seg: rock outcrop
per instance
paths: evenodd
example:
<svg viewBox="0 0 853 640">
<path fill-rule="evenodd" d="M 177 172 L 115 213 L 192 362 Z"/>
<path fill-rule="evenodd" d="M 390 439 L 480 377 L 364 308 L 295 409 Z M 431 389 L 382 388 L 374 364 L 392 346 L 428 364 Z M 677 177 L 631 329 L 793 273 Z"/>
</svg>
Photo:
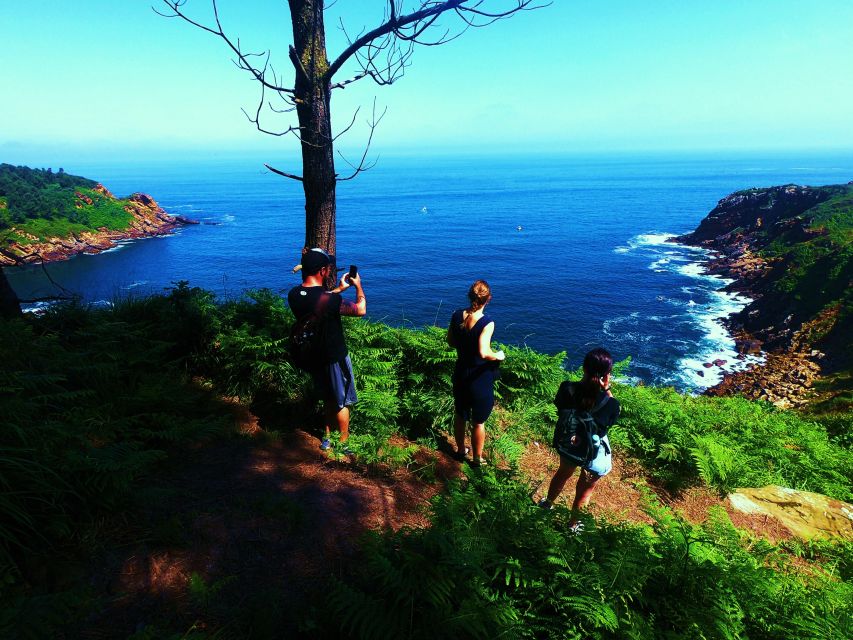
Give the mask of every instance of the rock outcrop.
<svg viewBox="0 0 853 640">
<path fill-rule="evenodd" d="M 0 248 L 0 267 L 26 263 L 52 262 L 65 260 L 81 253 L 94 254 L 115 247 L 117 242 L 163 235 L 173 232 L 178 227 L 199 222 L 179 216 L 167 214 L 148 194 L 136 193 L 127 198 L 123 209 L 132 215 L 129 224 L 124 230 L 112 230 L 102 227 L 96 230 L 79 233 L 66 237 L 57 237 L 41 239 L 21 231 L 13 229 L 19 236 L 26 238 L 29 242 L 10 242 L 7 246 Z M 94 189 L 99 193 L 111 199 L 117 199 L 102 185 L 98 184 Z M 77 193 L 81 206 L 92 201 L 85 194 Z"/>
<path fill-rule="evenodd" d="M 801 406 L 815 399 L 814 384 L 822 373 L 849 368 L 847 349 L 850 319 L 849 295 L 843 292 L 850 278 L 850 258 L 837 251 L 837 238 L 830 237 L 829 226 L 839 227 L 832 217 L 832 211 L 849 211 L 853 205 L 853 189 L 848 185 L 818 187 L 786 186 L 740 191 L 723 198 L 692 233 L 674 238 L 674 242 L 703 247 L 711 252 L 706 264 L 706 271 L 734 280 L 726 289 L 747 294 L 753 301 L 726 321 L 735 338 L 739 351 L 745 354 L 766 353 L 765 363 L 737 373 L 728 373 L 720 384 L 706 391 L 710 395 L 740 394 L 750 398 L 767 400 L 781 407 Z M 825 203 L 834 208 L 828 213 L 820 207 Z M 825 274 L 834 274 L 835 281 L 829 284 Z M 805 245 L 814 251 L 798 252 Z"/>
<path fill-rule="evenodd" d="M 763 488 L 742 488 L 729 495 L 727 499 L 734 510 L 753 515 L 761 515 L 778 520 L 796 536 L 807 539 L 820 538 L 836 538 L 853 539 L 853 505 L 820 494 L 771 485 Z"/>
</svg>

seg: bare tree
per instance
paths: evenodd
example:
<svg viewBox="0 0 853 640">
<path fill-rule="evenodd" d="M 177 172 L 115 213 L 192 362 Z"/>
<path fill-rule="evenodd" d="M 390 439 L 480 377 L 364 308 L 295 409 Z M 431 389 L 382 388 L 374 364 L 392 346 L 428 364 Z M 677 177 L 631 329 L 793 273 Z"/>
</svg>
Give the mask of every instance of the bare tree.
<svg viewBox="0 0 853 640">
<path fill-rule="evenodd" d="M 3 267 L 0 265 L 0 318 L 14 318 L 22 315 L 21 303 L 27 303 L 67 301 L 79 299 L 78 295 L 67 289 L 53 279 L 48 270 L 44 259 L 38 251 L 23 255 L 17 255 L 0 247 L 0 256 L 12 261 L 18 267 L 35 263 L 40 265 L 46 279 L 61 293 L 37 298 L 22 299 L 18 297 L 8 280 Z"/>
<path fill-rule="evenodd" d="M 239 39 L 225 33 L 216 0 L 210 0 L 213 16 L 207 24 L 185 13 L 186 0 L 163 0 L 169 11 L 154 11 L 166 17 L 179 18 L 221 39 L 233 55 L 234 65 L 254 78 L 260 88 L 257 108 L 244 114 L 260 131 L 275 136 L 293 135 L 300 141 L 303 164 L 301 176 L 266 165 L 269 170 L 279 175 L 302 182 L 305 195 L 305 234 L 303 252 L 311 247 L 321 247 L 334 256 L 336 252 L 336 183 L 353 178 L 370 167 L 367 154 L 374 129 L 384 114 L 377 117 L 374 103 L 367 146 L 358 162 L 349 163 L 347 175 L 339 175 L 335 169 L 334 142 L 354 125 L 355 118 L 335 136 L 331 123 L 330 100 L 333 91 L 368 77 L 379 85 L 389 85 L 402 77 L 416 47 L 441 45 L 460 36 L 470 28 L 483 27 L 523 11 L 534 10 L 548 3 L 531 0 L 419 0 L 409 3 L 404 0 L 384 0 L 384 13 L 381 23 L 374 28 L 350 35 L 342 21 L 341 27 L 349 44 L 333 60 L 327 56 L 324 11 L 338 0 L 326 4 L 323 0 L 288 0 L 293 31 L 293 44 L 289 46 L 289 59 L 295 71 L 293 84 L 287 83 L 271 64 L 271 51 L 255 52 L 244 50 Z M 295 111 L 297 123 L 280 129 L 268 128 L 263 122 L 271 115 Z M 348 61 L 358 70 L 349 78 L 336 81 L 336 76 Z M 438 20 L 446 16 L 453 25 L 445 28 Z"/>
<path fill-rule="evenodd" d="M 0 267 L 0 318 L 9 318 L 21 315 L 21 308 L 18 298 L 7 279 L 2 267 Z"/>
</svg>

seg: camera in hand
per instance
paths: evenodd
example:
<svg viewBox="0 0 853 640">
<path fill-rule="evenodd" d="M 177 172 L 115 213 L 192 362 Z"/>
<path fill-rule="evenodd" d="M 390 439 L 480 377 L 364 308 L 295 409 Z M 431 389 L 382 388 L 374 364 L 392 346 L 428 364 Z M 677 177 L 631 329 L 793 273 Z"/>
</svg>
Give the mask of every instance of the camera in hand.
<svg viewBox="0 0 853 640">
<path fill-rule="evenodd" d="M 349 270 L 347 277 L 347 281 L 351 281 L 351 279 L 357 275 L 357 266 L 355 265 L 350 265 Z"/>
</svg>

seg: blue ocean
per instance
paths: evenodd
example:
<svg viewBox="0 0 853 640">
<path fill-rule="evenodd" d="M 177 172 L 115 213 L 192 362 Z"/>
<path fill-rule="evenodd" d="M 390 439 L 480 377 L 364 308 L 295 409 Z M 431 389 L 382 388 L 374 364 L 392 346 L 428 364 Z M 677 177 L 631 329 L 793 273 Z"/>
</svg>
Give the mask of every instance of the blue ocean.
<svg viewBox="0 0 853 640">
<path fill-rule="evenodd" d="M 383 157 L 374 169 L 338 186 L 338 265 L 357 264 L 363 278 L 370 317 L 399 327 L 446 326 L 452 311 L 466 304 L 466 290 L 473 280 L 484 277 L 494 290 L 489 312 L 496 320 L 495 340 L 552 353 L 566 351 L 570 366 L 577 366 L 589 348 L 603 344 L 619 359 L 631 357 L 630 378 L 696 392 L 719 381 L 722 371 L 745 365 L 735 358 L 734 343 L 719 321 L 748 302 L 745 298 L 720 291 L 727 281 L 702 273 L 703 251 L 666 242 L 668 237 L 693 230 L 719 199 L 738 189 L 791 183 L 819 185 L 853 180 L 853 152 L 826 154 L 605 155 L 587 156 L 542 155 Z M 291 270 L 298 261 L 304 233 L 304 206 L 301 184 L 268 173 L 261 158 L 216 158 L 188 162 L 64 163 L 67 171 L 98 180 L 119 197 L 138 191 L 150 194 L 169 212 L 211 223 L 187 227 L 170 236 L 127 243 L 107 252 L 47 266 L 51 279 L 89 302 L 103 304 L 125 297 L 160 292 L 181 280 L 213 291 L 223 299 L 239 297 L 246 289 L 267 288 L 284 294 L 300 280 Z M 40 267 L 6 270 L 20 297 L 35 298 L 57 292 Z M 715 359 L 727 361 L 722 367 L 702 367 Z"/>
</svg>

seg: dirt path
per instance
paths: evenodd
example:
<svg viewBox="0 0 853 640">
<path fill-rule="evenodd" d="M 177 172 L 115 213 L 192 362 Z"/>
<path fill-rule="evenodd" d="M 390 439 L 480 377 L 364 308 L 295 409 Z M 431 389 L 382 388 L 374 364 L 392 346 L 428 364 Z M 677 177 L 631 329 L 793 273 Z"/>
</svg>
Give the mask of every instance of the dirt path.
<svg viewBox="0 0 853 640">
<path fill-rule="evenodd" d="M 736 527 L 749 530 L 774 542 L 792 537 L 791 532 L 774 518 L 744 514 L 733 510 L 726 501 L 706 487 L 693 487 L 675 496 L 662 488 L 649 483 L 639 463 L 623 458 L 616 453 L 613 457 L 613 471 L 598 482 L 589 507 L 592 514 L 612 521 L 617 520 L 651 523 L 651 519 L 643 510 L 643 497 L 639 486 L 644 486 L 653 491 L 660 501 L 683 515 L 689 521 L 696 524 L 706 521 L 711 507 L 723 506 Z M 537 487 L 536 498 L 546 495 L 550 479 L 559 465 L 559 458 L 548 446 L 533 444 L 528 447 L 520 462 L 521 471 L 529 477 Z M 559 500 L 570 505 L 574 496 L 574 480 L 570 480 Z"/>
<path fill-rule="evenodd" d="M 449 476 L 458 475 L 460 466 L 442 454 L 421 450 L 412 468 L 429 468 L 428 482 L 405 469 L 387 472 L 371 471 L 345 460 L 337 461 L 318 449 L 318 438 L 298 429 L 274 439 L 257 428 L 257 419 L 243 407 L 236 407 L 238 426 L 245 436 L 187 452 L 179 468 L 159 476 L 141 501 L 137 521 L 127 523 L 116 534 L 90 581 L 97 590 L 112 596 L 99 615 L 88 622 L 85 637 L 124 637 L 157 624 L 166 616 L 186 630 L 199 619 L 218 626 L 239 617 L 244 626 L 272 625 L 285 631 L 288 638 L 299 632 L 296 612 L 322 601 L 321 586 L 355 555 L 359 537 L 366 532 L 426 526 L 425 507 Z"/>
<path fill-rule="evenodd" d="M 431 497 L 444 488 L 447 479 L 461 474 L 460 465 L 446 453 L 420 449 L 412 470 L 376 471 L 346 460 L 337 461 L 318 449 L 319 439 L 299 429 L 274 437 L 258 428 L 257 418 L 244 407 L 235 404 L 236 423 L 242 436 L 187 452 L 179 465 L 152 479 L 135 512 L 136 521 L 123 523 L 102 551 L 90 581 L 95 592 L 110 594 L 100 613 L 87 622 L 84 638 L 124 637 L 169 621 L 169 629 L 225 625 L 239 618 L 241 627 L 279 629 L 287 637 L 311 637 L 310 629 L 299 628 L 298 621 L 323 601 L 322 586 L 348 563 L 355 561 L 359 537 L 366 532 L 428 525 L 425 509 Z M 593 497 L 591 513 L 611 519 L 647 522 L 637 484 L 645 482 L 640 468 L 616 457 L 613 472 L 601 481 Z M 543 493 L 559 459 L 545 446 L 531 445 L 521 460 L 521 469 Z M 700 522 L 721 499 L 698 488 L 676 498 L 659 492 L 663 501 L 684 512 L 690 521 Z M 734 514 L 735 524 L 775 538 L 786 537 L 784 529 Z M 570 484 L 562 499 L 571 500 L 574 484 Z"/>
</svg>

